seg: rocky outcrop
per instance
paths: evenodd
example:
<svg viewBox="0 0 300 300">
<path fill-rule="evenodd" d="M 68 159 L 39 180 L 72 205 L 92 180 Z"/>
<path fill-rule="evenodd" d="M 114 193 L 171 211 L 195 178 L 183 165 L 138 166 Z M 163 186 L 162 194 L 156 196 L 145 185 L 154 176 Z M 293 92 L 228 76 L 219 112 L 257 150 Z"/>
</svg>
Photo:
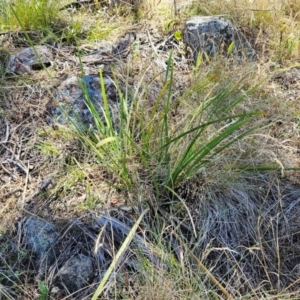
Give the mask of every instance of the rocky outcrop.
<svg viewBox="0 0 300 300">
<path fill-rule="evenodd" d="M 194 60 L 196 61 L 198 54 L 204 53 L 209 56 L 213 56 L 219 53 L 227 55 L 232 54 L 236 55 L 239 60 L 246 58 L 249 60 L 255 60 L 256 55 L 254 50 L 241 31 L 236 28 L 230 21 L 218 17 L 204 16 L 194 16 L 186 22 L 186 27 L 184 33 L 184 40 L 186 45 L 190 47 L 193 53 Z"/>
</svg>

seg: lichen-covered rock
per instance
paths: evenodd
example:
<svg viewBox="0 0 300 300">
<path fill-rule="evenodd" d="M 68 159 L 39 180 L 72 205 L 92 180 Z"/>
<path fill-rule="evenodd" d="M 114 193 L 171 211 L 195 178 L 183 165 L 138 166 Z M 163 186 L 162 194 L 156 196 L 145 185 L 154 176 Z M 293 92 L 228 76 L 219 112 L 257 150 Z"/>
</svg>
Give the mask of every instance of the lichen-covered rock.
<svg viewBox="0 0 300 300">
<path fill-rule="evenodd" d="M 36 46 L 33 48 L 26 48 L 19 52 L 14 55 L 11 55 L 8 63 L 7 70 L 8 72 L 20 74 L 29 73 L 34 70 L 40 70 L 44 67 L 50 67 L 52 59 L 52 54 L 46 46 Z"/>
<path fill-rule="evenodd" d="M 93 261 L 91 257 L 86 256 L 82 254 L 79 254 L 72 257 L 66 261 L 64 265 L 60 268 L 55 278 L 52 290 L 52 294 L 62 294 L 66 286 L 69 292 L 73 293 L 82 289 L 90 284 L 93 278 L 94 274 L 94 270 Z"/>
<path fill-rule="evenodd" d="M 218 17 L 202 16 L 194 16 L 186 22 L 186 27 L 184 33 L 184 41 L 192 50 L 195 61 L 197 58 L 199 53 L 205 53 L 209 56 L 213 56 L 218 53 L 227 54 L 235 54 L 239 59 L 246 58 L 250 60 L 255 60 L 256 55 L 254 50 L 241 31 L 236 28 L 230 21 Z"/>
<path fill-rule="evenodd" d="M 55 242 L 58 236 L 57 228 L 52 224 L 41 219 L 34 218 L 30 218 L 26 221 L 25 228 L 25 244 L 29 245 L 32 251 L 35 256 L 35 264 L 38 271 L 38 276 L 44 276 L 45 272 L 54 261 L 56 256 L 55 253 L 56 251 L 55 246 Z"/>
<path fill-rule="evenodd" d="M 90 111 L 92 105 L 99 115 L 103 117 L 103 100 L 100 82 L 99 75 L 85 75 L 84 78 L 79 78 L 75 76 L 71 76 L 59 85 L 56 100 L 56 102 L 52 101 L 48 105 L 48 109 L 52 115 L 56 116 L 58 123 L 70 123 L 70 118 L 79 128 L 83 128 L 83 125 L 89 128 L 93 127 L 95 123 L 92 115 Z M 118 100 L 118 93 L 114 83 L 110 78 L 104 77 L 104 83 L 109 104 L 110 111 L 114 124 L 117 122 L 118 116 L 119 101 Z"/>
</svg>

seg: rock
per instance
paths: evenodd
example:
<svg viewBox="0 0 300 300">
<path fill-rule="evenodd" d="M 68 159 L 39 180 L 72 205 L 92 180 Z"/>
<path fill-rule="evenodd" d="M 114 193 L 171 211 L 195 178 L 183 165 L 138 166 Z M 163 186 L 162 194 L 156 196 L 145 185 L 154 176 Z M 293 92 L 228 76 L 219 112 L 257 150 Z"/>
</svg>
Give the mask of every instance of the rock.
<svg viewBox="0 0 300 300">
<path fill-rule="evenodd" d="M 90 284 L 94 278 L 95 274 L 93 255 L 89 250 L 90 244 L 93 241 L 86 238 L 83 231 L 78 232 L 79 228 L 75 226 L 62 224 L 58 223 L 54 225 L 41 219 L 29 217 L 24 224 L 24 245 L 31 250 L 34 258 L 33 263 L 34 267 L 38 271 L 35 277 L 36 280 L 46 280 L 52 286 L 51 293 L 58 295 L 63 295 L 67 293 L 71 293 L 78 292 Z M 73 240 L 67 233 L 74 237 L 75 232 L 83 238 L 78 237 Z M 83 250 L 82 240 L 87 243 Z"/>
<path fill-rule="evenodd" d="M 93 117 L 87 104 L 87 100 L 84 91 L 84 85 L 86 85 L 87 92 L 92 104 L 97 112 L 102 118 L 104 122 L 102 107 L 103 105 L 103 100 L 100 83 L 99 75 L 85 75 L 84 79 L 73 76 L 64 81 L 59 86 L 55 104 L 53 101 L 47 106 L 51 114 L 57 117 L 57 121 L 61 123 L 68 123 L 70 121 L 63 111 L 64 110 L 75 124 L 77 126 L 81 128 L 85 126 L 89 128 L 93 127 L 95 123 Z M 109 102 L 109 108 L 114 124 L 117 124 L 119 103 L 118 100 L 118 93 L 114 83 L 110 78 L 104 77 L 104 82 L 107 98 Z"/>
<path fill-rule="evenodd" d="M 230 21 L 218 17 L 202 16 L 194 16 L 186 22 L 186 27 L 184 33 L 184 41 L 192 50 L 195 62 L 199 53 L 205 53 L 209 56 L 213 56 L 219 53 L 227 55 L 232 51 L 228 48 L 234 45 L 232 53 L 237 56 L 239 60 L 245 57 L 250 60 L 255 60 L 256 55 L 254 50 L 241 31 L 236 28 Z"/>
<path fill-rule="evenodd" d="M 25 224 L 25 243 L 30 246 L 35 257 L 35 265 L 38 270 L 38 276 L 43 276 L 48 268 L 54 261 L 56 256 L 54 247 L 56 239 L 58 238 L 58 234 L 57 230 L 55 226 L 41 219 L 29 218 Z"/>
<path fill-rule="evenodd" d="M 93 261 L 91 257 L 86 256 L 82 254 L 79 254 L 72 257 L 66 261 L 64 265 L 60 268 L 55 277 L 53 286 L 52 293 L 57 294 L 63 294 L 62 290 L 67 286 L 68 292 L 72 293 L 76 292 L 89 285 L 93 278 L 94 274 L 94 270 Z"/>
<path fill-rule="evenodd" d="M 16 54 L 11 56 L 8 63 L 7 70 L 8 72 L 20 74 L 29 73 L 34 70 L 39 70 L 43 69 L 43 65 L 48 68 L 51 64 L 52 58 L 52 54 L 46 46 L 36 46 L 33 48 L 26 48 Z"/>
</svg>

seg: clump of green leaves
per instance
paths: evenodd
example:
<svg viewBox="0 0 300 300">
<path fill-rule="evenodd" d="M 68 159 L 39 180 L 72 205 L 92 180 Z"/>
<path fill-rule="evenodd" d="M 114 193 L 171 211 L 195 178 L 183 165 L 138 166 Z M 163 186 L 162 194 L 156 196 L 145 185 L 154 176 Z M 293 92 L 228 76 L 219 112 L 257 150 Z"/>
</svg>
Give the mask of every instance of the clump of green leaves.
<svg viewBox="0 0 300 300">
<path fill-rule="evenodd" d="M 38 284 L 40 292 L 40 296 L 39 296 L 38 300 L 47 300 L 49 297 L 49 292 L 47 287 L 44 282 L 40 281 L 39 280 Z"/>
</svg>

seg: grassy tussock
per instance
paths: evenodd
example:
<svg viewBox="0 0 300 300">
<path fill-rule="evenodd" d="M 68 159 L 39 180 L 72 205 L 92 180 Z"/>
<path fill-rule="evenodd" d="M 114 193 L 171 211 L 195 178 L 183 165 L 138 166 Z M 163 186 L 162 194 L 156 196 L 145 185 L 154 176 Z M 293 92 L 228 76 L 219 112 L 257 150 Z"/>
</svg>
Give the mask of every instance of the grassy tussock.
<svg viewBox="0 0 300 300">
<path fill-rule="evenodd" d="M 54 1 L 40 0 L 29 0 L 23 1 L 15 0 L 9 1 L 5 0 L 1 0 L 0 5 L 1 9 L 0 16 L 1 31 L 10 30 L 16 30 L 21 28 L 24 30 L 34 30 L 39 29 L 48 28 L 54 25 L 59 19 L 59 14 L 60 4 Z"/>
</svg>

